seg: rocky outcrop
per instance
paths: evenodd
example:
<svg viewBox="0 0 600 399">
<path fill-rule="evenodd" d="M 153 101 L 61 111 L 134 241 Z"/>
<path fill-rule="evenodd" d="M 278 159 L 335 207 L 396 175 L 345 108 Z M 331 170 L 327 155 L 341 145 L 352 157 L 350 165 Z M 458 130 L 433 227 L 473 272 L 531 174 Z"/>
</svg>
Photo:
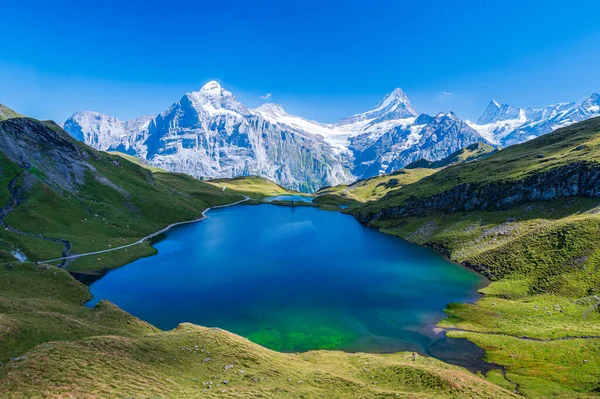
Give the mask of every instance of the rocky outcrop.
<svg viewBox="0 0 600 399">
<path fill-rule="evenodd" d="M 358 214 L 357 218 L 362 222 L 368 222 L 381 217 L 390 216 L 397 217 L 420 216 L 434 212 L 449 213 L 464 211 L 495 209 L 504 209 L 527 202 L 538 201 L 546 201 L 573 196 L 600 198 L 600 164 L 592 162 L 577 162 L 558 167 L 515 181 L 503 181 L 491 183 L 463 183 L 441 193 L 424 198 L 410 197 L 402 206 L 392 207 L 369 214 Z"/>
<path fill-rule="evenodd" d="M 60 191 L 64 190 L 72 192 L 76 191 L 77 186 L 84 183 L 86 170 L 90 170 L 94 168 L 85 160 L 90 158 L 90 154 L 77 144 L 63 131 L 58 126 L 54 125 L 58 130 L 53 130 L 51 122 L 47 122 L 49 125 L 27 118 L 14 118 L 0 122 L 0 148 L 5 155 L 24 169 L 34 173 L 43 173 L 44 180 L 54 188 Z"/>
<path fill-rule="evenodd" d="M 0 149 L 4 156 L 15 163 L 28 172 L 27 175 L 44 182 L 58 192 L 76 194 L 81 186 L 85 184 L 87 178 L 92 177 L 98 182 L 116 190 L 125 197 L 129 196 L 127 192 L 109 179 L 99 174 L 93 164 L 99 157 L 98 152 L 74 140 L 63 130 L 53 122 L 49 121 L 42 122 L 28 118 L 14 118 L 0 121 Z"/>
</svg>

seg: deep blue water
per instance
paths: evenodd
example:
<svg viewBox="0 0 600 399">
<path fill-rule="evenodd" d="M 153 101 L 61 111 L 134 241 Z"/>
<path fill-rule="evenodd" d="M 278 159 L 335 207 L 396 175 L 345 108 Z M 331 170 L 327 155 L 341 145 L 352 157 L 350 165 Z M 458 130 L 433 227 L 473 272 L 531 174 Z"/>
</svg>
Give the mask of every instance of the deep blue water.
<svg viewBox="0 0 600 399">
<path fill-rule="evenodd" d="M 270 205 L 241 205 L 208 211 L 205 221 L 176 227 L 161 236 L 154 244 L 159 253 L 111 271 L 90 286 L 94 298 L 87 306 L 93 306 L 101 299 L 108 299 L 127 311 L 163 329 L 172 329 L 181 321 L 224 328 L 276 350 L 295 351 L 323 348 L 377 352 L 408 350 L 428 353 L 441 339 L 431 331 L 435 322 L 444 316 L 443 309 L 450 302 L 470 301 L 477 298 L 476 290 L 484 282 L 483 278 L 471 271 L 448 261 L 434 252 L 363 226 L 349 215 L 307 207 L 286 207 Z"/>
</svg>

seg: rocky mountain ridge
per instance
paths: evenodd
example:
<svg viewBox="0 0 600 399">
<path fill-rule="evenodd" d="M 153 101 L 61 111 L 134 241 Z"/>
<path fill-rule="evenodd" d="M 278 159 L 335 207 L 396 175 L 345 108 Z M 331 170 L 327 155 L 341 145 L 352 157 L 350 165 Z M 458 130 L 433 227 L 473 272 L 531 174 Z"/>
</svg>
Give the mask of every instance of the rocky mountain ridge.
<svg viewBox="0 0 600 399">
<path fill-rule="evenodd" d="M 490 142 L 504 146 L 517 144 L 551 132 L 559 128 L 594 117 L 600 116 L 600 96 L 597 92 L 577 102 L 565 102 L 549 105 L 542 108 L 517 108 L 507 104 L 500 104 L 493 99 L 476 123 L 466 122 Z"/>
<path fill-rule="evenodd" d="M 507 145 L 522 142 L 575 122 L 600 114 L 600 107 L 597 93 L 576 103 L 562 103 L 538 109 L 522 109 L 492 101 L 476 123 L 462 120 L 451 112 L 434 115 L 420 114 L 414 109 L 405 93 L 398 88 L 384 98 L 371 110 L 328 124 L 313 121 L 289 114 L 280 104 L 266 103 L 254 109 L 246 107 L 216 81 L 210 81 L 197 92 L 187 93 L 162 114 L 124 121 L 92 111 L 78 112 L 66 120 L 63 126 L 72 136 L 97 149 L 118 151 L 139 157 L 154 165 L 170 171 L 183 172 L 199 178 L 218 178 L 251 175 L 259 175 L 273 180 L 289 188 L 311 193 L 323 186 L 351 183 L 355 180 L 390 173 L 418 160 L 436 161 L 477 142 Z"/>
<path fill-rule="evenodd" d="M 152 164 L 168 170 L 187 173 L 197 177 L 217 178 L 244 175 L 261 175 L 295 190 L 312 192 L 325 185 L 348 183 L 357 179 L 390 172 L 420 158 L 435 160 L 446 156 L 470 144 L 486 141 L 478 133 L 451 113 L 432 116 L 417 113 L 402 90 L 397 89 L 382 99 L 373 110 L 357 114 L 333 124 L 323 124 L 288 114 L 279 104 L 265 104 L 255 109 L 248 108 L 215 81 L 211 81 L 196 92 L 187 93 L 166 111 L 153 117 L 144 117 L 125 122 L 109 116 L 87 111 L 75 113 L 62 125 L 72 136 L 98 149 L 120 151 L 143 158 Z"/>
</svg>

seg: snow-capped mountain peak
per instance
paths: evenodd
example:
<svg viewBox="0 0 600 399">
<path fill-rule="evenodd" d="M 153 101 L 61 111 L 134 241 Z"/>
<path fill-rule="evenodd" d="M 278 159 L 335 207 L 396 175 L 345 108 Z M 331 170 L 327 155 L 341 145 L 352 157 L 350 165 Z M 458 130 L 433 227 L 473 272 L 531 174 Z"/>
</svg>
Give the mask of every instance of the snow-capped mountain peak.
<svg viewBox="0 0 600 399">
<path fill-rule="evenodd" d="M 410 102 L 408 98 L 401 88 L 395 88 L 391 93 L 384 96 L 382 100 L 378 103 L 373 111 L 380 110 L 392 105 L 406 104 L 410 106 Z"/>
<path fill-rule="evenodd" d="M 493 122 L 500 112 L 501 106 L 494 98 L 488 104 L 485 110 L 482 115 L 478 118 L 477 123 L 482 125 L 484 124 Z"/>
<path fill-rule="evenodd" d="M 371 110 L 350 118 L 350 122 L 329 124 L 320 123 L 289 114 L 281 105 L 268 103 L 249 110 L 216 81 L 210 81 L 197 91 L 188 93 L 164 112 L 149 120 L 122 122 L 108 116 L 92 113 L 84 113 L 84 117 L 75 115 L 65 123 L 65 129 L 84 142 L 101 150 L 118 150 L 142 157 L 152 164 L 170 170 L 187 173 L 200 177 L 228 177 L 256 174 L 270 178 L 285 186 L 305 191 L 313 191 L 324 185 L 348 183 L 360 177 L 369 177 L 375 174 L 390 172 L 416 159 L 425 157 L 435 160 L 483 138 L 451 114 L 444 114 L 439 122 L 426 115 L 419 117 L 402 90 L 398 89 L 387 95 Z"/>
<path fill-rule="evenodd" d="M 412 106 L 407 96 L 400 88 L 396 88 L 393 92 L 385 96 L 378 102 L 374 109 L 363 113 L 353 115 L 348 118 L 343 119 L 338 122 L 337 125 L 350 125 L 363 122 L 368 122 L 368 123 L 411 118 L 418 116 L 417 112 Z"/>
<path fill-rule="evenodd" d="M 491 142 L 504 145 L 510 145 L 526 141 L 570 124 L 600 115 L 600 97 L 596 92 L 578 102 L 563 102 L 549 105 L 542 108 L 518 108 L 505 104 L 500 105 L 493 99 L 476 123 L 468 122 L 470 126 Z"/>
<path fill-rule="evenodd" d="M 188 93 L 189 96 L 200 100 L 208 101 L 213 102 L 217 102 L 224 98 L 229 98 L 234 97 L 232 93 L 223 89 L 219 83 L 215 81 L 211 81 L 206 84 L 200 88 L 200 90 L 194 92 Z"/>
<path fill-rule="evenodd" d="M 213 80 L 208 82 L 203 86 L 200 88 L 199 93 L 207 94 L 212 93 L 218 93 L 224 90 L 223 89 L 222 87 L 218 82 Z"/>
<path fill-rule="evenodd" d="M 243 104 L 237 101 L 232 93 L 226 90 L 216 81 L 210 81 L 203 86 L 199 91 L 187 93 L 181 101 L 185 102 L 186 98 L 197 111 L 203 110 L 212 115 L 226 113 L 230 112 L 242 114 L 247 114 L 248 110 Z"/>
<path fill-rule="evenodd" d="M 287 115 L 287 114 L 282 105 L 275 103 L 265 103 L 254 109 L 254 111 L 259 113 L 262 114 L 268 114 L 274 116 L 283 116 Z"/>
<path fill-rule="evenodd" d="M 296 116 L 287 113 L 280 104 L 270 103 L 266 103 L 252 110 L 253 113 L 263 118 L 270 123 L 291 128 L 303 134 L 313 135 L 326 140 L 331 146 L 336 153 L 347 151 L 347 145 L 346 141 L 342 136 L 348 136 L 348 133 L 338 130 L 335 126 L 323 124 Z"/>
<path fill-rule="evenodd" d="M 111 136 L 123 136 L 129 134 L 130 129 L 143 129 L 147 128 L 150 121 L 152 120 L 153 116 L 149 115 L 136 118 L 126 121 L 122 121 L 117 118 L 99 112 L 91 111 L 79 111 L 73 115 L 62 124 L 64 125 L 74 122 L 82 126 L 86 130 L 95 130 L 103 134 Z"/>
<path fill-rule="evenodd" d="M 592 93 L 589 97 L 585 98 L 578 103 L 578 106 L 586 113 L 592 114 L 596 114 L 600 113 L 600 93 Z"/>
<path fill-rule="evenodd" d="M 499 104 L 496 100 L 492 99 L 484 112 L 477 121 L 477 125 L 483 125 L 492 123 L 503 120 L 509 120 L 514 119 L 518 117 L 521 110 L 508 104 Z"/>
</svg>

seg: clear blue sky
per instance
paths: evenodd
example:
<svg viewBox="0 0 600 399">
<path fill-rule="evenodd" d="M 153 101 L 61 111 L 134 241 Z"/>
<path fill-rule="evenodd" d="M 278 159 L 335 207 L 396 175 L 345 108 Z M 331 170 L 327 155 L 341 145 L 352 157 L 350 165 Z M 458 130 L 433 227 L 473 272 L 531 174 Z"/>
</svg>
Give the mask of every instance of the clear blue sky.
<svg viewBox="0 0 600 399">
<path fill-rule="evenodd" d="M 600 1 L 510 1 L 280 1 L 181 1 L 171 4 L 167 1 L 53 1 L 3 0 L 0 4 L 2 45 L 0 49 L 0 102 L 37 118 L 61 121 L 77 110 L 96 110 L 123 118 L 161 112 L 189 91 L 197 90 L 204 83 L 214 78 L 251 107 L 261 104 L 261 95 L 272 93 L 271 100 L 282 104 L 289 112 L 313 119 L 329 121 L 371 108 L 383 95 L 400 86 L 420 112 L 454 111 L 462 118 L 477 118 L 491 98 L 518 106 L 538 106 L 561 101 L 577 100 L 600 89 Z"/>
</svg>

